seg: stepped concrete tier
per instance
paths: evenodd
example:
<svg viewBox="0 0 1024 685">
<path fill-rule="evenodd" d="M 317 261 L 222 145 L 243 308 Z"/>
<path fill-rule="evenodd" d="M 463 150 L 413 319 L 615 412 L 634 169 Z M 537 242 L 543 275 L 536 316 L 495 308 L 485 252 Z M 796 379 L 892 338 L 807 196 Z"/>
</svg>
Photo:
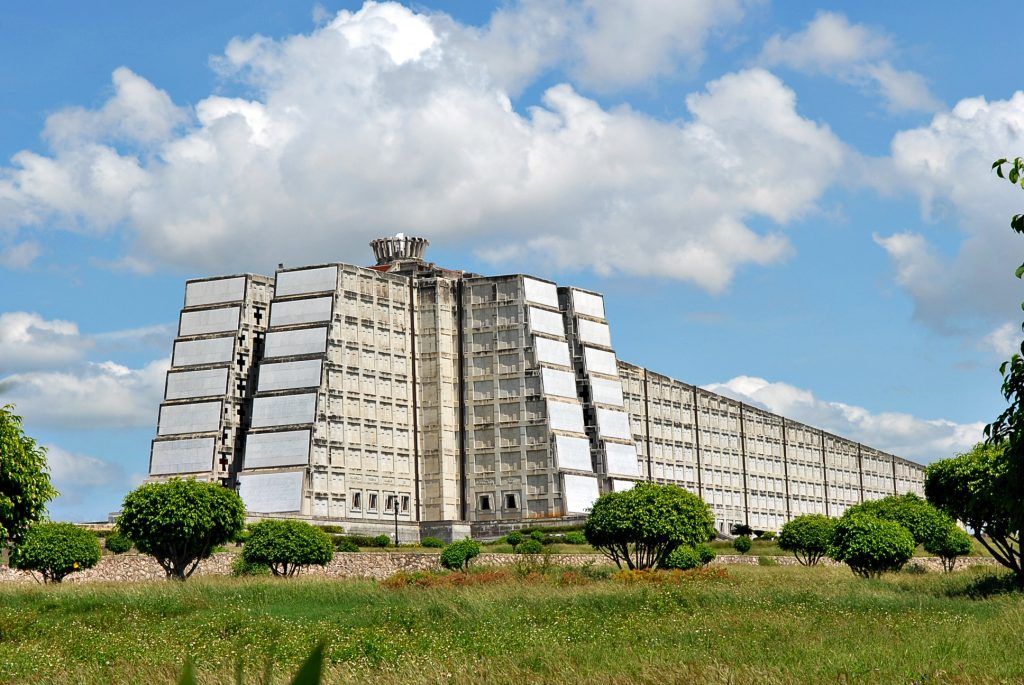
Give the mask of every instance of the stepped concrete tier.
<svg viewBox="0 0 1024 685">
<path fill-rule="evenodd" d="M 443 268 L 424 260 L 427 239 L 401 235 L 373 240 L 375 266 L 329 263 L 278 269 L 274 277 L 245 274 L 188 281 L 150 464 L 150 478 L 196 477 L 239 489 L 251 517 L 298 517 L 360 533 L 397 535 L 405 542 L 430 534 L 449 539 L 475 533 L 496 534 L 524 525 L 551 525 L 580 521 L 600 493 L 627 489 L 642 480 L 677 484 L 700 495 L 712 506 L 720 532 L 742 522 L 760 530 L 778 530 L 786 520 L 803 513 L 841 514 L 852 503 L 924 489 L 922 465 L 619 360 L 601 294 L 523 274 L 487 276 Z"/>
</svg>

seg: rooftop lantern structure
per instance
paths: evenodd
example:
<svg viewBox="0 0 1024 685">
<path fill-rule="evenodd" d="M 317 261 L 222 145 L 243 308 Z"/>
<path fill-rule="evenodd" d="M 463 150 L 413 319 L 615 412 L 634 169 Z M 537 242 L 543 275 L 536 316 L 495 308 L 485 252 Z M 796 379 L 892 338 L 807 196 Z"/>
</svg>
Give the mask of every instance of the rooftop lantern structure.
<svg viewBox="0 0 1024 685">
<path fill-rule="evenodd" d="M 430 244 L 427 238 L 407 236 L 401 232 L 393 236 L 374 239 L 369 243 L 376 258 L 376 262 L 378 266 L 398 261 L 409 260 L 423 261 L 426 247 Z"/>
</svg>

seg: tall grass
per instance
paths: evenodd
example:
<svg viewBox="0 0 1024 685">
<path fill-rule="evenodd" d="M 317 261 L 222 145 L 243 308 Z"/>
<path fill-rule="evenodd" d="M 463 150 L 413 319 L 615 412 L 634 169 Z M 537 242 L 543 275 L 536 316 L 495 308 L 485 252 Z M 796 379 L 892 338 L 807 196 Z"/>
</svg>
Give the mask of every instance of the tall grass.
<svg viewBox="0 0 1024 685">
<path fill-rule="evenodd" d="M 450 682 L 659 683 L 682 681 L 706 683 L 914 682 L 941 683 L 1017 682 L 1024 670 L 1019 627 L 1024 619 L 1024 596 L 1001 592 L 999 577 L 990 570 L 972 569 L 951 574 L 897 575 L 874 581 L 857 579 L 845 568 L 741 567 L 671 583 L 622 582 L 612 579 L 563 584 L 538 575 L 463 585 L 390 587 L 367 581 L 201 578 L 184 583 L 96 584 L 51 588 L 10 586 L 0 589 L 0 683 L 174 683 L 187 654 L 193 659 L 200 683 L 231 683 L 237 659 L 257 683 L 268 661 L 273 664 L 273 682 L 285 683 L 318 642 L 326 646 L 326 683 L 446 683 Z"/>
</svg>

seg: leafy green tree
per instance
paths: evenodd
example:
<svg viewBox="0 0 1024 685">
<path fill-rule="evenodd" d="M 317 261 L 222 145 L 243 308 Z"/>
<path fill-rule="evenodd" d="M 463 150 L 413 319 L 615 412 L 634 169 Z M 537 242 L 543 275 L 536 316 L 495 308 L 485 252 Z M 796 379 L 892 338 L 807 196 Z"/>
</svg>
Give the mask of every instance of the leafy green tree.
<svg viewBox="0 0 1024 685">
<path fill-rule="evenodd" d="M 243 530 L 245 510 L 242 500 L 234 491 L 217 484 L 191 480 L 172 479 L 165 482 L 145 484 L 127 494 L 123 503 L 117 527 L 133 541 L 140 552 L 154 556 L 169 578 L 183 581 L 192 575 L 201 560 L 210 556 L 216 547 L 235 539 Z"/>
<path fill-rule="evenodd" d="M 840 518 L 836 524 L 829 554 L 835 560 L 846 563 L 855 574 L 864 577 L 876 577 L 885 572 L 900 570 L 913 555 L 915 544 L 912 534 L 901 524 L 861 512 L 855 512 Z"/>
<path fill-rule="evenodd" d="M 971 536 L 955 525 L 950 525 L 945 534 L 935 540 L 929 542 L 925 547 L 926 551 L 939 557 L 942 561 L 944 570 L 951 573 L 954 569 L 958 557 L 970 554 L 973 548 Z"/>
<path fill-rule="evenodd" d="M 517 546 L 515 552 L 519 554 L 532 555 L 543 553 L 544 547 L 542 543 L 535 539 L 532 538 L 525 540 Z"/>
<path fill-rule="evenodd" d="M 133 543 L 129 538 L 118 531 L 116 531 L 105 538 L 104 545 L 107 550 L 115 554 L 122 554 L 127 552 L 132 549 Z"/>
<path fill-rule="evenodd" d="M 8 542 L 17 544 L 30 525 L 43 517 L 47 503 L 59 494 L 51 485 L 45 449 L 24 433 L 21 417 L 14 414 L 12 405 L 0 406 L 0 545 Z"/>
<path fill-rule="evenodd" d="M 479 555 L 481 550 L 480 545 L 477 541 L 470 539 L 465 539 L 451 543 L 442 550 L 439 561 L 443 567 L 452 570 L 466 570 L 469 566 L 471 560 Z"/>
<path fill-rule="evenodd" d="M 848 508 L 843 515 L 851 515 L 857 513 L 864 513 L 901 524 L 909 531 L 918 545 L 936 544 L 947 535 L 950 526 L 954 525 L 951 519 L 928 501 L 913 493 L 907 493 L 903 495 L 891 495 L 882 499 L 866 501 Z"/>
<path fill-rule="evenodd" d="M 783 525 L 778 537 L 778 544 L 781 549 L 792 552 L 799 563 L 805 566 L 812 566 L 817 564 L 820 559 L 828 553 L 832 538 L 836 520 L 821 514 L 806 514 L 794 518 Z"/>
<path fill-rule="evenodd" d="M 712 547 L 706 543 L 702 543 L 696 547 L 696 551 L 699 559 L 702 566 L 706 566 L 712 562 L 716 557 L 716 553 Z"/>
<path fill-rule="evenodd" d="M 507 543 L 511 545 L 514 554 L 517 550 L 517 547 L 524 541 L 524 537 L 522 533 L 518 531 L 511 531 L 506 537 Z"/>
<path fill-rule="evenodd" d="M 928 500 L 951 517 L 962 522 L 972 530 L 974 536 L 996 561 L 1013 572 L 1019 586 L 1024 587 L 1024 564 L 1020 546 L 1022 530 L 1018 510 L 1020 506 L 1019 482 L 1016 481 L 1006 444 L 979 443 L 969 452 L 931 464 L 926 468 L 925 489 Z"/>
<path fill-rule="evenodd" d="M 11 566 L 19 569 L 39 572 L 46 583 L 60 583 L 68 575 L 76 571 L 96 566 L 102 555 L 97 537 L 92 532 L 70 523 L 39 522 L 30 526 L 11 555 Z"/>
<path fill-rule="evenodd" d="M 752 544 L 751 538 L 747 535 L 740 535 L 733 540 L 732 545 L 737 552 L 744 555 L 750 551 Z"/>
<path fill-rule="evenodd" d="M 243 548 L 242 557 L 250 564 L 263 564 L 269 567 L 273 574 L 278 577 L 292 577 L 303 567 L 311 565 L 325 566 L 333 557 L 333 545 L 330 536 L 307 522 L 295 520 L 279 520 L 267 519 L 250 526 L 248 537 Z"/>
<path fill-rule="evenodd" d="M 607 493 L 599 497 L 593 506 L 584 527 L 584 535 L 589 543 L 608 557 L 620 568 L 624 563 L 629 570 L 659 567 L 678 546 L 685 545 L 693 547 L 710 539 L 714 534 L 714 520 L 710 507 L 697 496 L 677 486 L 640 482 L 628 491 Z"/>
<path fill-rule="evenodd" d="M 688 570 L 696 568 L 702 565 L 700 556 L 695 548 L 684 545 L 678 547 L 670 553 L 665 562 L 664 567 L 669 569 Z"/>
</svg>

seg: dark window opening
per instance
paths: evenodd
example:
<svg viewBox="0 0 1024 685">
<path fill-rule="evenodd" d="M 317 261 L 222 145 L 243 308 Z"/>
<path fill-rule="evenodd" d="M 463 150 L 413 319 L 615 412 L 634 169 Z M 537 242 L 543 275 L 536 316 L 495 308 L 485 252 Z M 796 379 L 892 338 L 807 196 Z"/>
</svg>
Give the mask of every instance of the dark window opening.
<svg viewBox="0 0 1024 685">
<path fill-rule="evenodd" d="M 481 495 L 479 501 L 479 509 L 483 511 L 488 511 L 492 510 L 491 499 L 490 495 Z"/>
<path fill-rule="evenodd" d="M 362 502 L 361 501 L 361 492 L 352 492 L 352 500 L 351 509 L 361 509 Z"/>
<path fill-rule="evenodd" d="M 401 510 L 404 512 L 408 512 L 410 509 L 411 498 L 407 495 L 403 495 L 401 498 Z"/>
<path fill-rule="evenodd" d="M 377 510 L 378 496 L 376 493 L 370 493 L 368 496 L 368 507 L 367 505 L 368 510 Z"/>
<path fill-rule="evenodd" d="M 519 507 L 518 496 L 514 493 L 506 493 L 504 496 L 506 509 L 518 509 Z"/>
</svg>

